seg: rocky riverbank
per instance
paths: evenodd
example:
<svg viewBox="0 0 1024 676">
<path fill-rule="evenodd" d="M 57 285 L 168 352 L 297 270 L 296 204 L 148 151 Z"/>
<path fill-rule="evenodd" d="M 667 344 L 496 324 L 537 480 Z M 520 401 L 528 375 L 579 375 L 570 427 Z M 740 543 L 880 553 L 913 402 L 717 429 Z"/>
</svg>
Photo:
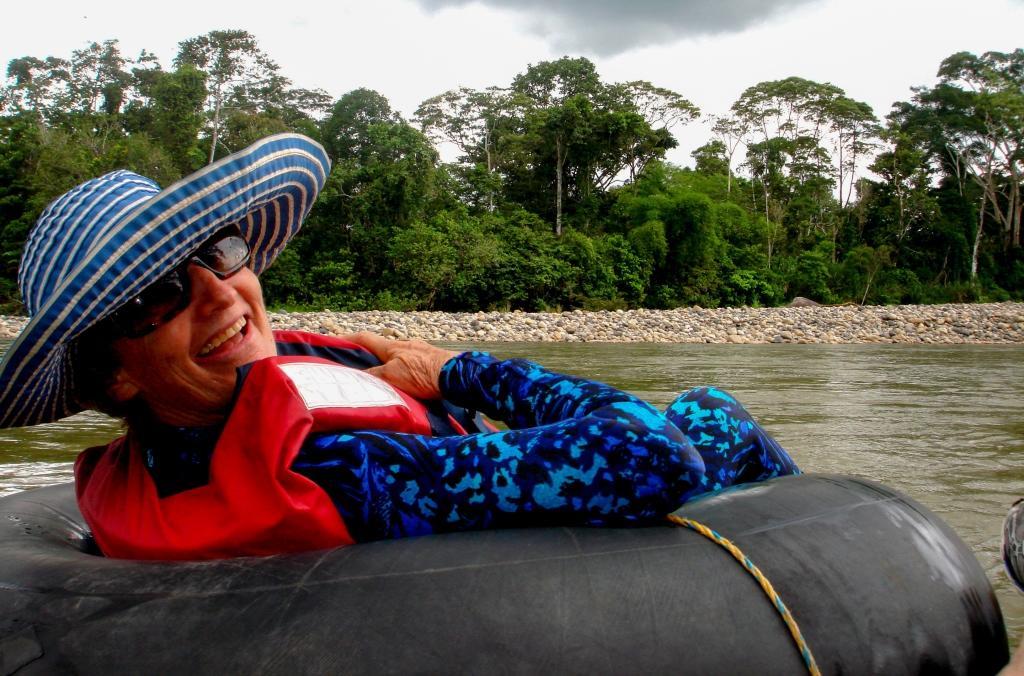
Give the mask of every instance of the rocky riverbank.
<svg viewBox="0 0 1024 676">
<path fill-rule="evenodd" d="M 1024 343 L 1024 303 L 919 305 L 915 306 L 813 306 L 807 307 L 650 310 L 548 313 L 494 312 L 461 313 L 368 311 L 351 312 L 270 313 L 273 328 L 302 330 L 339 335 L 367 329 L 395 338 L 417 338 L 432 341 L 547 342 L 770 343 Z M 0 317 L 0 337 L 13 338 L 25 323 L 24 317 Z"/>
</svg>

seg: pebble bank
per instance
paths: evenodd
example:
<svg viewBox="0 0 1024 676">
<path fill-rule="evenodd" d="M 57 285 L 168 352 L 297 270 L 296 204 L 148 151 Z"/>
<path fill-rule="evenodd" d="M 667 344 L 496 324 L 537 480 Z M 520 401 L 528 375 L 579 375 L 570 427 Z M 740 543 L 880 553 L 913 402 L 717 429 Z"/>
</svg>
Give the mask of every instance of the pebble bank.
<svg viewBox="0 0 1024 676">
<path fill-rule="evenodd" d="M 392 338 L 450 342 L 581 342 L 726 343 L 749 344 L 778 343 L 921 343 L 944 344 L 971 343 L 1024 343 L 1024 303 L 883 306 L 823 306 L 707 309 L 697 307 L 663 310 L 574 311 L 558 313 L 499 312 L 454 313 L 373 311 L 345 312 L 270 313 L 272 327 L 339 335 L 368 329 Z M 16 336 L 26 320 L 21 317 L 0 317 L 0 338 Z"/>
</svg>

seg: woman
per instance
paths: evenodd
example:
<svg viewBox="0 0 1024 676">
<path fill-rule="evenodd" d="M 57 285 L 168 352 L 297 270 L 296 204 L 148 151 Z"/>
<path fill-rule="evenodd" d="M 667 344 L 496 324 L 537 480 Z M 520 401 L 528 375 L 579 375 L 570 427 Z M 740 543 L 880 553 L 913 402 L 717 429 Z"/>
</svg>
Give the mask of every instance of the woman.
<svg viewBox="0 0 1024 676">
<path fill-rule="evenodd" d="M 0 425 L 35 425 L 91 407 L 126 418 L 127 434 L 104 447 L 86 450 L 76 462 L 76 487 L 81 509 L 104 554 L 132 558 L 190 559 L 263 554 L 338 546 L 364 540 L 453 530 L 543 523 L 632 524 L 658 519 L 692 496 L 742 482 L 798 472 L 790 457 L 726 394 L 706 388 L 681 395 L 664 414 L 634 397 L 601 384 L 550 372 L 535 364 L 472 352 L 459 355 L 416 341 L 388 341 L 368 333 L 340 339 L 293 332 L 272 333 L 257 278 L 299 229 L 330 169 L 321 146 L 296 134 L 272 136 L 161 191 L 151 180 L 117 171 L 73 189 L 45 210 L 27 241 L 19 281 L 31 319 L 0 365 Z M 477 430 L 467 408 L 506 422 L 510 430 Z"/>
</svg>

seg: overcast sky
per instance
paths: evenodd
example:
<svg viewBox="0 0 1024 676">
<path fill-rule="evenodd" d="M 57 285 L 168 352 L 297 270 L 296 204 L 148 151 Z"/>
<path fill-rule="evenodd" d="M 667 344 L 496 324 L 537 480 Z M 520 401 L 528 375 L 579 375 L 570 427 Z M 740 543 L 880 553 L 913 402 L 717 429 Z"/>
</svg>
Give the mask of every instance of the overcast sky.
<svg viewBox="0 0 1024 676">
<path fill-rule="evenodd" d="M 185 0 L 150 4 L 51 0 L 7 3 L 0 40 L 0 64 L 20 56 L 65 56 L 95 40 L 119 39 L 124 54 L 134 57 L 142 47 L 154 52 L 168 68 L 180 41 L 217 29 L 235 28 L 250 31 L 296 86 L 325 89 L 335 98 L 358 86 L 378 90 L 407 118 L 425 98 L 456 87 L 505 86 L 530 64 L 569 55 L 590 57 L 605 82 L 643 79 L 679 92 L 707 113 L 724 113 L 748 85 L 793 76 L 837 84 L 852 98 L 869 103 L 881 119 L 894 101 L 909 99 L 912 86 L 933 84 L 940 61 L 956 51 L 1009 51 L 1024 46 L 1024 0 L 544 0 L 310 0 L 292 3 L 224 0 Z M 689 152 L 708 138 L 707 129 L 696 123 L 676 131 L 682 146 L 669 158 L 680 164 L 690 164 Z"/>
</svg>

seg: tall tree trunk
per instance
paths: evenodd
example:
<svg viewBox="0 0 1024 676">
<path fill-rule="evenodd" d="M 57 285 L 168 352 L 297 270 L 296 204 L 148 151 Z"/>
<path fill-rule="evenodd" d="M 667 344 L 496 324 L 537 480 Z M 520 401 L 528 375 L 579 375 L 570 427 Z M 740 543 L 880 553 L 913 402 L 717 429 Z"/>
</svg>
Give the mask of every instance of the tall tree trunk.
<svg viewBox="0 0 1024 676">
<path fill-rule="evenodd" d="M 1018 196 L 1018 204 L 1015 212 L 1012 236 L 1011 246 L 1016 247 L 1021 247 L 1021 221 L 1024 216 L 1024 206 Z"/>
<path fill-rule="evenodd" d="M 763 191 L 764 195 L 764 200 L 766 220 L 770 222 L 769 207 L 769 194 L 766 181 L 762 180 Z"/>
<path fill-rule="evenodd" d="M 844 196 L 844 171 L 843 138 L 842 132 L 840 129 L 838 147 L 839 151 L 838 172 L 838 203 L 841 207 L 845 207 Z"/>
<path fill-rule="evenodd" d="M 562 215 L 563 183 L 564 149 L 561 136 L 556 139 L 556 217 L 555 232 L 556 236 L 560 236 L 562 232 Z"/>
<path fill-rule="evenodd" d="M 947 268 L 950 251 L 950 247 L 947 247 L 945 252 L 942 266 L 932 281 L 932 284 L 944 283 L 947 273 Z"/>
<path fill-rule="evenodd" d="M 490 127 L 485 129 L 484 138 L 484 148 L 486 157 L 488 178 L 489 180 L 496 168 L 496 163 L 494 159 Z M 488 212 L 493 213 L 495 209 L 494 189 L 488 180 Z"/>
<path fill-rule="evenodd" d="M 1022 213 L 1024 206 L 1022 203 L 1020 185 L 1018 178 L 1015 174 L 1011 178 L 1013 182 L 1011 190 L 1011 204 L 1010 209 L 1011 219 L 1010 236 L 1009 243 L 1010 247 L 1018 247 L 1021 245 L 1020 236 Z"/>
<path fill-rule="evenodd" d="M 862 306 L 865 304 L 867 296 L 869 292 L 871 284 L 876 273 L 878 269 L 872 269 L 868 277 L 862 297 L 860 304 Z"/>
<path fill-rule="evenodd" d="M 904 186 L 896 164 L 895 156 L 894 154 L 892 163 L 894 180 L 893 182 L 898 199 L 899 225 L 898 236 L 897 241 L 902 241 L 906 232 L 906 227 L 905 223 L 906 219 L 905 194 Z"/>
<path fill-rule="evenodd" d="M 219 123 L 222 104 L 222 96 L 218 91 L 215 101 L 215 106 L 213 122 L 213 127 L 211 137 L 211 143 L 208 164 L 212 164 L 214 160 L 216 148 L 219 141 Z"/>
<path fill-rule="evenodd" d="M 979 220 L 972 252 L 971 275 L 972 282 L 976 280 L 981 239 L 982 237 L 985 212 L 985 204 L 986 200 L 984 195 L 982 196 L 980 207 Z"/>
</svg>

